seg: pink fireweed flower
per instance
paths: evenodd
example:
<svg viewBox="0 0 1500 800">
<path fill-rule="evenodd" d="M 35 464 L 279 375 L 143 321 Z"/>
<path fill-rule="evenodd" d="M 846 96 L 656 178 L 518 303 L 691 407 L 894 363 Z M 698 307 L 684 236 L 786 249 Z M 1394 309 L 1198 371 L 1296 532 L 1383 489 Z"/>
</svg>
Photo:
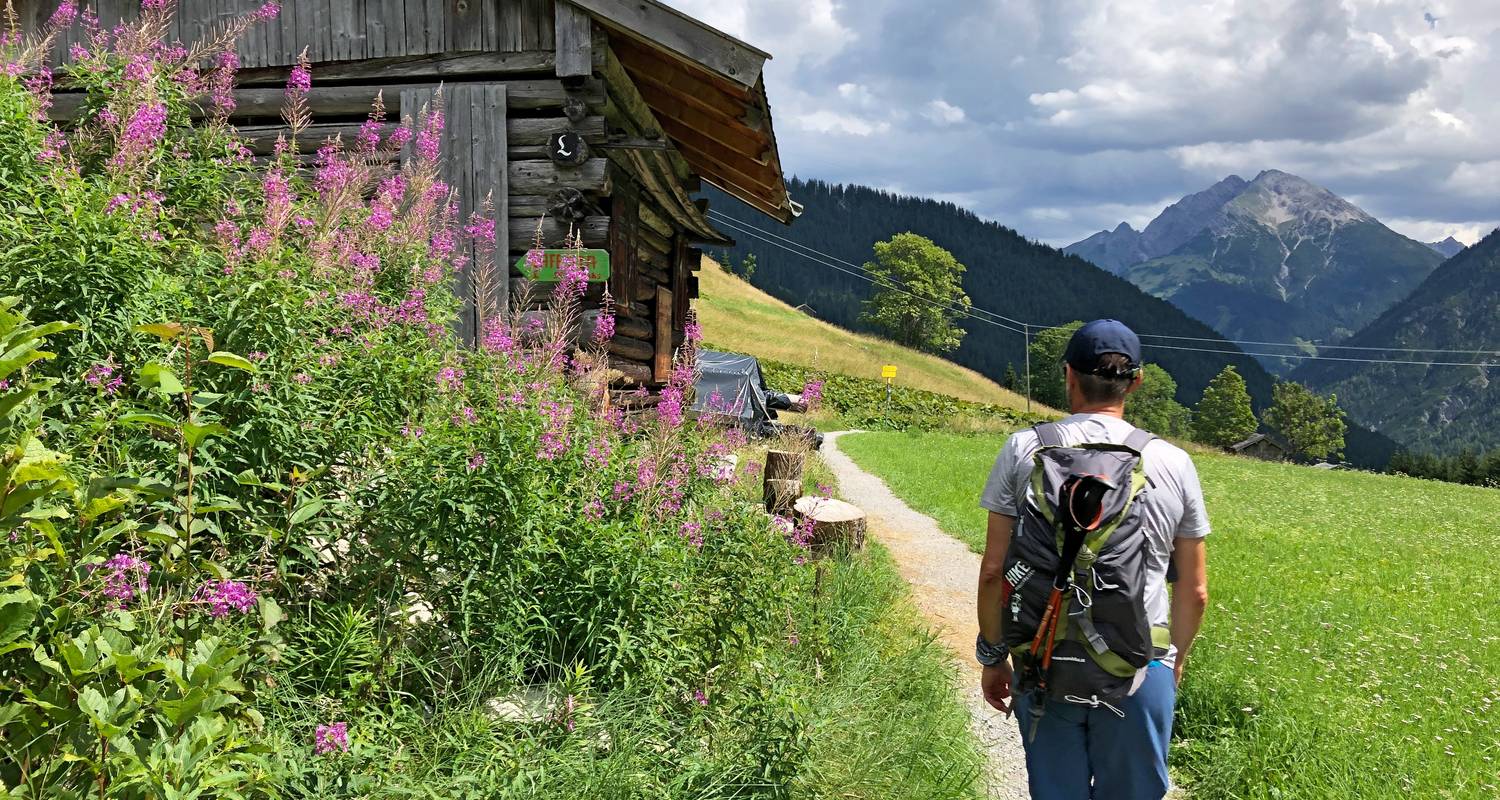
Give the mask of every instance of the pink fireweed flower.
<svg viewBox="0 0 1500 800">
<path fill-rule="evenodd" d="M 823 380 L 811 380 L 806 382 L 801 395 L 801 399 L 809 411 L 815 410 L 821 403 L 825 384 Z"/>
<path fill-rule="evenodd" d="M 169 5 L 172 0 L 142 0 L 142 8 L 148 10 L 165 10 Z"/>
<path fill-rule="evenodd" d="M 255 605 L 258 594 L 247 585 L 239 581 L 229 580 L 225 581 L 209 581 L 194 594 L 194 601 L 205 606 L 204 610 L 213 618 L 225 618 L 232 610 L 247 614 Z"/>
<path fill-rule="evenodd" d="M 463 386 L 464 371 L 451 367 L 444 367 L 438 372 L 435 380 L 439 390 L 445 393 L 458 390 Z"/>
<path fill-rule="evenodd" d="M 312 380 L 311 376 L 304 372 L 298 372 L 294 377 L 294 379 L 298 384 L 305 385 L 309 384 Z"/>
<path fill-rule="evenodd" d="M 583 513 L 586 518 L 593 522 L 597 522 L 603 518 L 605 512 L 605 508 L 602 502 L 597 499 L 593 499 L 584 506 Z"/>
<path fill-rule="evenodd" d="M 140 54 L 133 57 L 127 64 L 122 75 L 128 80 L 139 83 L 143 83 L 149 80 L 152 74 L 154 63 L 152 58 L 144 54 Z"/>
<path fill-rule="evenodd" d="M 316 754 L 321 755 L 330 754 L 336 752 L 347 752 L 349 748 L 346 722 L 335 722 L 327 725 L 320 724 L 316 727 L 314 741 Z"/>
<path fill-rule="evenodd" d="M 338 353 L 328 353 L 320 356 L 319 359 L 319 364 L 324 367 L 332 367 L 337 365 L 341 359 Z"/>
<path fill-rule="evenodd" d="M 419 439 L 426 434 L 423 427 L 407 424 L 402 427 L 402 435 L 408 438 Z"/>
<path fill-rule="evenodd" d="M 263 253 L 269 250 L 274 241 L 274 237 L 271 231 L 261 227 L 255 227 L 246 239 L 246 247 L 258 253 Z"/>
<path fill-rule="evenodd" d="M 682 426 L 684 419 L 684 395 L 682 389 L 674 385 L 670 385 L 662 390 L 660 400 L 657 406 L 658 417 L 662 424 L 669 428 L 676 428 Z"/>
<path fill-rule="evenodd" d="M 709 700 L 706 694 L 702 689 L 694 690 L 693 697 L 694 702 L 701 707 L 707 707 L 709 704 Z"/>
<path fill-rule="evenodd" d="M 487 460 L 483 453 L 476 453 L 468 460 L 467 467 L 470 472 L 475 471 L 483 467 L 487 462 Z"/>
<path fill-rule="evenodd" d="M 526 265 L 534 274 L 544 266 L 545 258 L 543 251 L 536 249 L 527 250 L 525 257 Z"/>
<path fill-rule="evenodd" d="M 48 20 L 48 25 L 60 29 L 70 27 L 78 16 L 78 8 L 76 0 L 63 0 Z"/>
<path fill-rule="evenodd" d="M 221 54 L 215 67 L 207 79 L 207 89 L 213 105 L 220 116 L 228 116 L 236 107 L 233 91 L 234 76 L 240 65 L 237 55 L 232 49 Z"/>
<path fill-rule="evenodd" d="M 252 15 L 255 20 L 263 22 L 275 19 L 279 16 L 281 9 L 280 3 L 272 1 L 264 4 Z"/>
<path fill-rule="evenodd" d="M 601 435 L 590 443 L 585 456 L 585 461 L 591 466 L 602 469 L 608 465 L 612 453 L 613 443 L 607 436 Z"/>
<path fill-rule="evenodd" d="M 444 117 L 440 111 L 432 110 L 426 116 L 422 129 L 416 136 L 415 150 L 420 158 L 429 162 L 435 162 L 439 159 L 441 151 L 441 135 L 444 125 Z"/>
<path fill-rule="evenodd" d="M 692 521 L 683 522 L 679 530 L 679 536 L 687 540 L 690 545 L 697 549 L 702 549 L 704 542 L 702 527 L 700 523 Z"/>
<path fill-rule="evenodd" d="M 292 69 L 286 86 L 285 93 L 289 97 L 310 91 L 312 79 L 309 67 L 299 61 Z"/>
<path fill-rule="evenodd" d="M 246 357 L 253 362 L 259 363 L 267 358 L 267 353 L 260 351 L 251 351 Z"/>
<path fill-rule="evenodd" d="M 634 495 L 634 488 L 629 482 L 616 482 L 613 487 L 612 496 L 616 502 L 625 502 L 630 500 Z"/>
<path fill-rule="evenodd" d="M 90 367 L 84 376 L 85 382 L 101 391 L 107 396 L 114 395 L 123 386 L 124 380 L 114 374 L 117 366 L 111 358 L 103 362 L 97 363 Z"/>
<path fill-rule="evenodd" d="M 401 126 L 392 131 L 386 140 L 386 147 L 392 150 L 400 150 L 410 143 L 413 134 L 411 128 L 405 126 Z"/>
<path fill-rule="evenodd" d="M 37 161 L 48 162 L 61 159 L 63 151 L 67 144 L 66 138 L 58 131 L 52 130 L 45 133 L 42 145 L 37 154 Z"/>
<path fill-rule="evenodd" d="M 128 165 L 137 161 L 153 151 L 166 136 L 166 126 L 167 110 L 166 105 L 158 102 L 144 104 L 133 112 L 119 141 L 117 152 L 110 162 L 117 167 Z"/>
<path fill-rule="evenodd" d="M 152 569 L 150 565 L 143 560 L 129 554 L 121 552 L 102 564 L 90 564 L 86 568 L 89 573 L 94 574 L 102 572 L 104 584 L 101 594 L 115 603 L 119 609 L 125 609 L 130 601 L 147 590 L 147 577 Z"/>
<path fill-rule="evenodd" d="M 566 452 L 571 443 L 571 438 L 567 430 L 572 418 L 573 406 L 569 404 L 562 404 L 552 401 L 543 401 L 539 407 L 539 412 L 546 421 L 547 425 L 543 433 L 537 455 L 538 459 L 553 461 Z"/>
</svg>

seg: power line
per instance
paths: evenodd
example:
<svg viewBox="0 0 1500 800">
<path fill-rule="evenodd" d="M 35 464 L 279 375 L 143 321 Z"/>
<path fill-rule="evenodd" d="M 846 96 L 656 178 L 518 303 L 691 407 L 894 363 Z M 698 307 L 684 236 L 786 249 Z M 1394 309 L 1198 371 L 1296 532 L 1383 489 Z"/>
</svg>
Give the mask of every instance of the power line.
<svg viewBox="0 0 1500 800">
<path fill-rule="evenodd" d="M 942 304 L 932 299 L 923 297 L 899 286 L 873 277 L 867 274 L 846 269 L 828 261 L 825 261 L 810 254 L 791 249 L 772 240 L 759 235 L 749 227 L 739 228 L 737 223 L 727 217 L 716 222 L 736 228 L 737 232 L 745 234 L 819 264 L 879 286 L 893 290 L 940 309 L 952 312 L 963 317 L 990 324 L 1018 334 L 1027 335 L 1027 331 L 990 319 L 973 315 L 969 309 Z"/>
<path fill-rule="evenodd" d="M 941 305 L 894 284 L 883 283 L 867 274 L 862 267 L 710 209 L 709 213 L 717 222 L 729 225 L 738 231 L 778 248 L 876 285 L 883 285 L 926 303 L 955 312 L 967 318 L 988 323 L 1030 337 L 1032 333 L 1065 327 L 1061 325 L 1041 325 L 1022 321 L 975 306 L 965 310 Z M 1488 362 L 1446 362 L 1387 359 L 1364 359 L 1333 356 L 1273 353 L 1254 353 L 1243 350 L 1220 350 L 1144 343 L 1143 346 L 1161 349 L 1229 355 L 1376 364 L 1491 367 L 1500 365 Z M 1142 333 L 1141 337 L 1185 341 L 1224 343 L 1235 345 L 1293 347 L 1303 346 L 1295 343 L 1257 341 Z M 1497 350 L 1423 349 L 1413 348 L 1385 348 L 1327 345 L 1313 345 L 1318 348 L 1383 352 L 1421 352 L 1483 355 L 1500 354 Z M 975 316 L 975 312 L 1014 324 L 1007 325 L 985 317 Z M 832 262 L 846 265 L 860 271 L 856 272 L 843 268 Z"/>
<path fill-rule="evenodd" d="M 1386 352 L 1419 352 L 1488 355 L 1500 355 L 1500 350 L 1473 350 L 1429 348 L 1389 348 L 1306 343 L 1318 349 L 1352 350 Z M 1271 342 L 1202 337 L 1171 336 L 1154 334 L 1137 334 L 1142 337 L 1159 338 L 1187 341 L 1212 342 L 1221 342 L 1225 341 L 1237 344 L 1260 346 L 1303 347 L 1302 343 Z"/>
<path fill-rule="evenodd" d="M 1500 363 L 1482 362 L 1441 362 L 1386 359 L 1364 359 L 1344 357 L 1270 353 L 1258 353 L 1239 350 L 1224 350 L 1144 343 L 1143 347 L 1160 349 L 1270 358 L 1280 358 L 1374 364 L 1415 365 L 1425 366 L 1492 367 L 1500 367 Z"/>
<path fill-rule="evenodd" d="M 823 259 L 841 264 L 859 271 L 859 277 L 869 280 L 868 271 L 862 266 L 820 251 L 795 241 L 765 230 L 710 209 L 709 215 L 715 217 L 717 221 L 732 225 L 753 236 L 757 234 L 761 234 L 756 238 L 770 237 L 786 244 L 815 255 Z M 1024 327 L 1028 327 L 1027 323 L 999 314 L 975 307 L 971 307 L 972 311 L 977 311 L 990 317 Z M 785 249 L 789 249 L 782 245 L 777 245 Z M 776 242 L 767 242 L 774 245 Z M 824 264 L 829 266 L 833 264 Z"/>
</svg>

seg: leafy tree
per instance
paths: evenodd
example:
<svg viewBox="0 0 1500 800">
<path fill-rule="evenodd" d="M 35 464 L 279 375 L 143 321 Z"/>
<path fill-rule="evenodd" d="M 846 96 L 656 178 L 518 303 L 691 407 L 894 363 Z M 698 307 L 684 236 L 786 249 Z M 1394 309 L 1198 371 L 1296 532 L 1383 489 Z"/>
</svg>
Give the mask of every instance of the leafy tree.
<svg viewBox="0 0 1500 800">
<path fill-rule="evenodd" d="M 1041 403 L 1060 409 L 1068 409 L 1065 378 L 1061 363 L 1067 344 L 1073 335 L 1084 323 L 1080 321 L 1074 321 L 1062 326 L 1042 331 L 1033 338 L 1029 349 L 1030 357 L 1032 397 Z"/>
<path fill-rule="evenodd" d="M 1166 370 L 1155 364 L 1145 364 L 1142 385 L 1128 397 L 1125 409 L 1125 419 L 1135 426 L 1165 436 L 1183 436 L 1188 434 L 1191 414 L 1189 410 L 1175 400 L 1176 382 Z"/>
<path fill-rule="evenodd" d="M 1012 391 L 1018 391 L 1019 380 L 1013 364 L 1008 364 L 1002 378 L 1001 383 L 1002 387 Z"/>
<path fill-rule="evenodd" d="M 1298 382 L 1283 382 L 1273 388 L 1273 405 L 1264 413 L 1264 422 L 1282 434 L 1295 451 L 1310 457 L 1322 459 L 1341 453 L 1347 428 L 1343 412 L 1338 406 L 1334 395 L 1320 396 Z"/>
<path fill-rule="evenodd" d="M 962 277 L 966 269 L 950 253 L 926 238 L 912 233 L 902 233 L 874 246 L 875 260 L 863 267 L 875 280 L 878 288 L 873 298 L 865 302 L 861 319 L 875 326 L 896 342 L 934 354 L 948 353 L 957 349 L 966 332 L 956 324 L 967 312 L 972 303 L 962 287 Z"/>
<path fill-rule="evenodd" d="M 754 253 L 750 253 L 745 256 L 740 265 L 739 274 L 748 281 L 754 276 L 757 266 L 756 257 Z"/>
<path fill-rule="evenodd" d="M 1205 444 L 1222 447 L 1227 447 L 1246 438 L 1255 432 L 1257 424 L 1244 380 L 1232 365 L 1226 367 L 1210 381 L 1193 415 L 1192 429 L 1194 439 Z"/>
</svg>

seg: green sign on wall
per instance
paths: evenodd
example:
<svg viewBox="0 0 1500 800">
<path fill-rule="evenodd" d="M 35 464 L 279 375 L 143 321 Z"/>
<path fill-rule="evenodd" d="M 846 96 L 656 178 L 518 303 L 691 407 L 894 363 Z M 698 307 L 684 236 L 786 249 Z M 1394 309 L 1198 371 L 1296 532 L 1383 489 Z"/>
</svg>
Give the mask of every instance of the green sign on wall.
<svg viewBox="0 0 1500 800">
<path fill-rule="evenodd" d="M 604 282 L 610 277 L 610 258 L 607 250 L 599 249 L 587 249 L 579 251 L 564 249 L 550 249 L 541 251 L 544 259 L 540 268 L 533 267 L 526 256 L 522 256 L 517 263 L 518 270 L 525 277 L 540 282 L 558 282 L 561 265 L 565 257 L 570 257 L 576 254 L 588 271 L 590 282 Z"/>
</svg>

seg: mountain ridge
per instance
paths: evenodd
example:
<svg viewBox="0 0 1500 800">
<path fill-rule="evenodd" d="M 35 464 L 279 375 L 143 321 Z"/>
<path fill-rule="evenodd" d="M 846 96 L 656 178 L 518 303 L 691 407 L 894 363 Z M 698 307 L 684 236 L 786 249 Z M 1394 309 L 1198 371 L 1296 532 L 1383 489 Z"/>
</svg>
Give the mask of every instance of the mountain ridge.
<svg viewBox="0 0 1500 800">
<path fill-rule="evenodd" d="M 1169 206 L 1132 240 L 1132 230 L 1098 233 L 1063 250 L 1107 262 L 1107 268 L 1154 295 L 1166 299 L 1229 339 L 1331 343 L 1351 334 L 1415 288 L 1444 259 L 1435 249 L 1395 232 L 1358 206 L 1318 185 L 1285 171 L 1266 169 L 1248 182 L 1234 174 Z M 1291 359 L 1263 357 L 1263 365 L 1279 374 L 1295 367 Z M 1134 256 L 1145 256 L 1134 264 L 1122 264 Z"/>
</svg>

